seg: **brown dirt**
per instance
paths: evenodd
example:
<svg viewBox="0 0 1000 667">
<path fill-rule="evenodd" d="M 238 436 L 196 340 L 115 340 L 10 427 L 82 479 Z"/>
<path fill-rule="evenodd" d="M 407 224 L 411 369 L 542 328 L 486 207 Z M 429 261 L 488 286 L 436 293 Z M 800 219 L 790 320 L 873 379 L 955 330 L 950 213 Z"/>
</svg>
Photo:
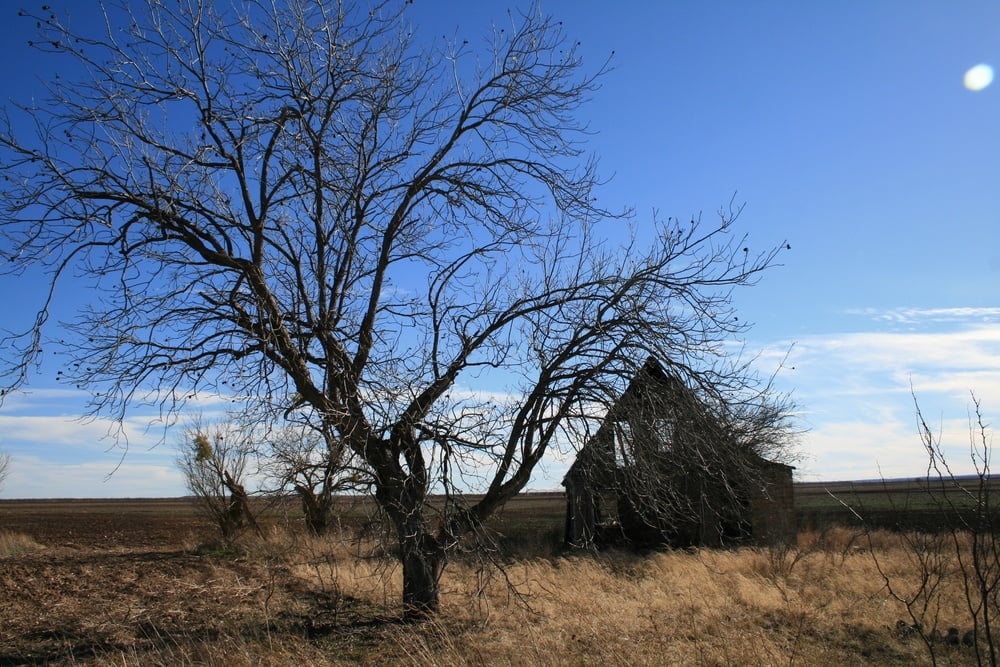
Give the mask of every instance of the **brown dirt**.
<svg viewBox="0 0 1000 667">
<path fill-rule="evenodd" d="M 341 644 L 337 653 L 345 657 L 356 654 L 359 629 L 372 634 L 391 625 L 382 610 L 331 591 L 318 591 L 299 579 L 281 559 L 210 551 L 211 531 L 185 501 L 114 501 L 0 501 L 0 531 L 30 536 L 39 547 L 14 555 L 0 555 L 0 665 L 159 664 L 213 664 L 234 649 L 231 639 L 238 636 L 240 653 L 253 653 L 259 645 L 275 664 L 294 657 L 273 649 L 284 640 L 299 646 L 303 639 L 318 638 L 326 644 Z M 255 663 L 252 654 L 243 664 Z"/>
<path fill-rule="evenodd" d="M 211 527 L 196 513 L 191 501 L 184 499 L 152 499 L 124 500 L 82 500 L 0 501 L 0 530 L 29 535 L 38 542 L 51 547 L 88 548 L 112 549 L 116 548 L 177 548 L 182 540 L 195 539 L 207 539 L 211 534 Z"/>
</svg>

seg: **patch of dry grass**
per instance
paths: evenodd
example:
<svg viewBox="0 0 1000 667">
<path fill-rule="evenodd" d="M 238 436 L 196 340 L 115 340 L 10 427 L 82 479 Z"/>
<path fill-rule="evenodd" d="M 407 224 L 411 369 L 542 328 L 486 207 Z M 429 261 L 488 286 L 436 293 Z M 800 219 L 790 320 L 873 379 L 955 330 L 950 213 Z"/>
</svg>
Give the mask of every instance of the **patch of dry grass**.
<svg viewBox="0 0 1000 667">
<path fill-rule="evenodd" d="M 916 638 L 897 635 L 896 621 L 907 618 L 903 605 L 887 593 L 872 556 L 902 584 L 917 582 L 899 536 L 881 532 L 863 541 L 847 530 L 802 534 L 795 546 L 771 549 L 672 551 L 642 556 L 620 552 L 515 560 L 501 572 L 464 560 L 451 563 L 442 578 L 442 614 L 432 622 L 409 626 L 397 622 L 400 571 L 374 544 L 357 543 L 341 535 L 315 539 L 293 531 L 274 530 L 266 539 L 248 538 L 231 554 L 198 556 L 192 553 L 71 556 L 38 552 L 17 560 L 17 574 L 0 584 L 0 617 L 9 614 L 13 624 L 0 632 L 0 662 L 17 657 L 54 664 L 133 665 L 474 665 L 814 665 L 927 664 L 925 648 Z M 942 623 L 964 627 L 967 614 L 959 591 L 949 590 L 938 603 Z M 938 655 L 948 664 L 975 664 L 968 647 L 946 647 Z"/>
<path fill-rule="evenodd" d="M 525 559 L 509 564 L 502 576 L 467 563 L 451 563 L 442 580 L 444 610 L 434 624 L 396 629 L 376 653 L 389 663 L 426 665 L 576 665 L 919 664 L 928 662 L 924 647 L 916 638 L 897 635 L 896 622 L 907 617 L 904 606 L 888 594 L 870 551 L 875 548 L 882 568 L 900 581 L 917 583 L 904 547 L 892 533 L 877 533 L 864 539 L 844 528 L 801 535 L 798 545 L 772 549 L 674 551 L 641 556 L 625 553 L 584 554 L 554 559 Z M 297 573 L 316 587 L 335 580 L 338 592 L 391 608 L 399 589 L 398 572 L 363 560 L 345 558 L 318 570 L 314 564 L 301 563 Z M 955 586 L 940 600 L 942 623 L 964 626 L 968 616 L 960 590 Z M 948 648 L 938 653 L 954 664 L 975 663 L 968 647 Z"/>
<path fill-rule="evenodd" d="M 44 547 L 36 542 L 33 538 L 26 534 L 7 531 L 0 531 L 0 557 L 4 557 L 15 556 L 20 554 L 43 549 Z"/>
</svg>

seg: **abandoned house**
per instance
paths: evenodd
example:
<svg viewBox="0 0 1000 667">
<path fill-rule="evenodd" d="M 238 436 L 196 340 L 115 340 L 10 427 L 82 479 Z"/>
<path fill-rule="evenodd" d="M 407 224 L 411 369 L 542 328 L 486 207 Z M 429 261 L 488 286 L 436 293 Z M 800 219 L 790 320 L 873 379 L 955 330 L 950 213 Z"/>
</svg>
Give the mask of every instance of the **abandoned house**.
<svg viewBox="0 0 1000 667">
<path fill-rule="evenodd" d="M 738 438 L 680 378 L 665 370 L 655 358 L 650 358 L 611 408 L 598 429 L 585 444 L 563 480 L 567 495 L 566 543 L 575 547 L 621 545 L 644 547 L 668 544 L 677 547 L 742 543 L 778 543 L 794 537 L 792 466 L 765 460 Z"/>
</svg>

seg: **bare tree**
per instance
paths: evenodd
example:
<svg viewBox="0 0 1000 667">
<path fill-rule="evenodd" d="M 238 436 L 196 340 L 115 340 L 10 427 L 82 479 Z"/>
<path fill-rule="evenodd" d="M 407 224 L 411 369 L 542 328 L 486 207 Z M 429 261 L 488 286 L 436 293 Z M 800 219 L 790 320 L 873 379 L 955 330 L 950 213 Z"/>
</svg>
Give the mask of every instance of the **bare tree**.
<svg viewBox="0 0 1000 667">
<path fill-rule="evenodd" d="M 119 419 L 134 405 L 150 400 L 173 414 L 197 391 L 223 391 L 250 405 L 321 420 L 371 472 L 375 497 L 397 537 L 406 612 L 417 617 L 437 610 L 440 574 L 449 550 L 524 487 L 547 450 L 567 443 L 609 403 L 649 354 L 667 360 L 706 386 L 723 381 L 736 391 L 752 378 L 719 369 L 722 342 L 743 330 L 731 307 L 732 288 L 753 283 L 776 259 L 777 247 L 754 251 L 732 228 L 738 210 L 723 210 L 715 221 L 655 219 L 632 237 L 626 219 L 598 207 L 596 161 L 583 153 L 587 130 L 576 116 L 607 64 L 586 75 L 578 48 L 553 21 L 534 10 L 494 29 L 481 51 L 465 43 L 421 42 L 407 23 L 405 3 L 238 2 L 149 1 L 109 9 L 106 35 L 80 35 L 48 12 L 29 18 L 42 26 L 38 49 L 64 58 L 83 75 L 52 82 L 45 102 L 12 108 L 0 127 L 3 175 L 0 224 L 12 273 L 43 265 L 51 271 L 53 289 L 82 271 L 103 295 L 50 344 L 68 354 L 67 379 L 93 389 L 93 410 Z M 19 385 L 38 356 L 48 302 L 24 335 L 6 340 L 8 385 Z M 445 497 L 431 508 L 431 492 Z"/>
<path fill-rule="evenodd" d="M 307 425 L 299 428 L 287 427 L 270 435 L 265 440 L 267 465 L 269 476 L 276 481 L 276 490 L 281 493 L 291 488 L 301 501 L 307 528 L 315 535 L 325 534 L 333 518 L 334 504 L 338 494 L 350 491 L 369 488 L 371 483 L 370 475 L 352 464 L 352 457 L 343 440 L 334 433 L 317 431 Z"/>
<path fill-rule="evenodd" d="M 0 451 L 0 488 L 1 490 L 10 472 L 11 462 L 11 455 L 7 452 Z"/>
<path fill-rule="evenodd" d="M 253 444 L 229 423 L 207 426 L 199 422 L 185 431 L 185 438 L 178 459 L 178 466 L 184 475 L 186 484 L 203 511 L 219 529 L 222 539 L 228 541 L 237 536 L 244 528 L 257 525 L 250 506 L 249 494 L 246 489 L 247 467 L 253 456 Z"/>
</svg>

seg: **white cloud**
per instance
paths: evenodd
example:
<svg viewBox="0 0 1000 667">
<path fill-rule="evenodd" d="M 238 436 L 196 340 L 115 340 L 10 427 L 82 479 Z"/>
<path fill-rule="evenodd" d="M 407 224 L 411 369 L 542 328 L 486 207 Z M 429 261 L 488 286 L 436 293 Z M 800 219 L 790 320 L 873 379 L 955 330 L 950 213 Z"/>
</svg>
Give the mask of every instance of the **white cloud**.
<svg viewBox="0 0 1000 667">
<path fill-rule="evenodd" d="M 61 389 L 43 389 L 12 395 L 0 409 L 0 449 L 9 453 L 12 459 L 11 472 L 0 494 L 7 498 L 60 497 L 149 497 L 182 495 L 186 493 L 181 476 L 174 468 L 175 451 L 171 442 L 172 437 L 157 412 L 136 412 L 121 423 L 107 418 L 80 418 L 86 411 L 86 392 Z"/>
<path fill-rule="evenodd" d="M 165 435 L 162 424 L 156 417 L 137 415 L 120 423 L 110 419 L 89 419 L 57 414 L 53 415 L 0 415 L 0 447 L 9 442 L 31 442 L 40 447 L 72 447 L 87 451 L 102 450 L 115 447 L 151 447 L 163 442 Z"/>
<path fill-rule="evenodd" d="M 869 317 L 877 321 L 904 324 L 911 324 L 931 322 L 1000 322 L 1000 307 L 963 307 L 941 308 L 909 308 L 901 307 L 892 309 L 876 309 L 872 308 L 849 311 L 849 314 L 862 315 Z"/>
<path fill-rule="evenodd" d="M 800 469 L 802 479 L 866 479 L 880 476 L 914 476 L 926 473 L 926 459 L 917 428 L 915 400 L 929 424 L 942 439 L 949 459 L 959 473 L 972 472 L 969 454 L 969 420 L 973 393 L 980 402 L 988 423 L 990 414 L 1000 414 L 1000 324 L 967 323 L 997 309 L 931 309 L 922 311 L 907 311 L 909 315 L 935 317 L 954 316 L 957 322 L 948 331 L 874 332 L 806 336 L 795 344 L 777 383 L 780 389 L 791 390 L 802 411 L 802 423 L 808 430 L 800 441 L 806 458 Z M 761 361 L 771 362 L 791 344 L 787 341 L 770 346 Z"/>
<path fill-rule="evenodd" d="M 110 451 L 90 456 L 86 462 L 57 462 L 33 454 L 21 453 L 13 457 L 11 471 L 2 495 L 11 498 L 53 498 L 118 497 L 176 497 L 186 493 L 181 473 L 173 465 L 173 453 L 164 449 L 150 451 L 134 450 L 122 459 L 121 452 Z"/>
</svg>

